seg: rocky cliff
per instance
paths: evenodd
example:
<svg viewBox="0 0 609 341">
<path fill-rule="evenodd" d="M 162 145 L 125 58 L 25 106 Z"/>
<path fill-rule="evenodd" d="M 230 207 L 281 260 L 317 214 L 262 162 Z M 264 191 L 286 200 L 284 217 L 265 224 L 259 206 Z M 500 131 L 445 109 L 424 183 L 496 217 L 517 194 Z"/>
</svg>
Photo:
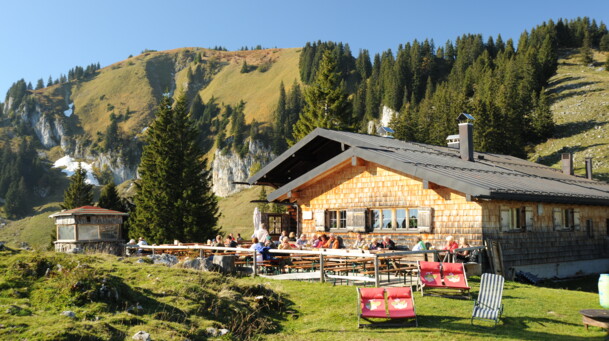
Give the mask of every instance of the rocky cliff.
<svg viewBox="0 0 609 341">
<path fill-rule="evenodd" d="M 253 141 L 246 142 L 249 144 L 248 153 L 243 157 L 233 152 L 219 151 L 215 151 L 214 160 L 212 164 L 213 170 L 213 190 L 218 196 L 225 197 L 249 187 L 246 185 L 237 185 L 232 182 L 244 182 L 250 175 L 250 171 L 254 164 L 265 165 L 275 157 L 271 150 L 258 141 Z"/>
</svg>

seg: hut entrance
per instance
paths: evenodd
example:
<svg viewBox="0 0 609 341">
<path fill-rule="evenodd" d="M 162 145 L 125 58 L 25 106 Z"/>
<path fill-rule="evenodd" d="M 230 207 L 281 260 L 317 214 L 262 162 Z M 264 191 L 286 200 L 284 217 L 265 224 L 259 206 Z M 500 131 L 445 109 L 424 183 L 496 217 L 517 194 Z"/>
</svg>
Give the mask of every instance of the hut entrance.
<svg viewBox="0 0 609 341">
<path fill-rule="evenodd" d="M 282 231 L 291 232 L 295 230 L 290 227 L 290 217 L 288 214 L 268 213 L 262 213 L 262 220 L 266 225 L 270 234 L 274 236 L 280 235 Z"/>
</svg>

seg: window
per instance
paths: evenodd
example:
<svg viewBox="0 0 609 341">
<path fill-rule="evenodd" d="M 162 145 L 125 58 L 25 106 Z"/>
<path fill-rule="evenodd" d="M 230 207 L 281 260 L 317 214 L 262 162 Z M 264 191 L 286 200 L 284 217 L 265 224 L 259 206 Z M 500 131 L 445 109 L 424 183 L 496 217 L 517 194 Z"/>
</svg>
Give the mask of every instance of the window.
<svg viewBox="0 0 609 341">
<path fill-rule="evenodd" d="M 560 208 L 553 208 L 553 224 L 555 230 L 580 230 L 580 214 L 579 209 L 568 208 L 564 209 Z"/>
<path fill-rule="evenodd" d="M 392 214 L 392 210 L 390 209 L 383 209 L 382 212 L 382 221 L 383 223 L 382 228 L 385 229 L 393 229 Z"/>
<path fill-rule="evenodd" d="M 58 234 L 57 239 L 60 240 L 75 240 L 75 232 L 74 225 L 59 225 L 58 228 Z"/>
<path fill-rule="evenodd" d="M 371 209 L 369 215 L 369 221 L 370 231 L 382 231 L 389 230 L 407 232 L 431 232 L 431 220 L 432 208 L 393 208 L 391 209 Z"/>
<path fill-rule="evenodd" d="M 501 231 L 526 231 L 527 228 L 533 227 L 533 212 L 532 207 L 521 206 L 523 207 L 509 208 L 505 207 L 501 208 Z"/>
<path fill-rule="evenodd" d="M 396 209 L 396 228 L 399 229 L 405 229 L 408 227 L 408 223 L 406 217 L 406 209 Z"/>
<path fill-rule="evenodd" d="M 99 226 L 97 225 L 78 225 L 78 240 L 94 240 L 99 239 Z"/>
<path fill-rule="evenodd" d="M 346 210 L 342 210 L 340 211 L 339 212 L 339 226 L 342 228 L 347 228 L 347 212 Z"/>
<path fill-rule="evenodd" d="M 343 229 L 347 228 L 347 210 L 328 210 L 325 217 L 326 229 L 334 229 L 339 228 Z"/>
<path fill-rule="evenodd" d="M 408 225 L 409 229 L 418 229 L 418 209 L 409 209 L 409 223 Z"/>
<path fill-rule="evenodd" d="M 99 231 L 101 239 L 118 239 L 119 237 L 119 226 L 117 225 L 101 225 L 100 227 L 100 231 Z"/>
</svg>

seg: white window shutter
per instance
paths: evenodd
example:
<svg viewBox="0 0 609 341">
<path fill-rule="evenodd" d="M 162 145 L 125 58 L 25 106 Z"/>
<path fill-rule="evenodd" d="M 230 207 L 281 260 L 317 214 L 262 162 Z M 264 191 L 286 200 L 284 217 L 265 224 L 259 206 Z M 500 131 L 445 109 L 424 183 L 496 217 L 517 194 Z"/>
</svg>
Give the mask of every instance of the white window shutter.
<svg viewBox="0 0 609 341">
<path fill-rule="evenodd" d="M 353 209 L 347 210 L 346 215 L 346 226 L 347 230 L 357 232 L 365 232 L 366 224 L 366 209 L 362 208 L 358 209 Z"/>
<path fill-rule="evenodd" d="M 554 229 L 560 229 L 564 227 L 563 225 L 562 218 L 562 212 L 560 208 L 554 208 L 553 211 L 553 219 Z"/>
<path fill-rule="evenodd" d="M 509 208 L 501 208 L 500 215 L 501 222 L 500 220 L 501 231 L 509 231 L 510 227 L 510 223 L 511 217 Z"/>
<path fill-rule="evenodd" d="M 433 208 L 419 208 L 418 211 L 418 231 L 421 232 L 425 232 L 429 233 L 432 231 L 433 225 Z"/>
<path fill-rule="evenodd" d="M 326 218 L 325 210 L 321 209 L 319 209 L 314 211 L 315 227 L 315 231 L 325 231 L 325 216 Z"/>
<path fill-rule="evenodd" d="M 580 215 L 580 210 L 578 209 L 574 209 L 574 219 L 573 217 L 574 223 L 574 229 L 576 230 L 580 230 L 581 226 Z"/>
</svg>

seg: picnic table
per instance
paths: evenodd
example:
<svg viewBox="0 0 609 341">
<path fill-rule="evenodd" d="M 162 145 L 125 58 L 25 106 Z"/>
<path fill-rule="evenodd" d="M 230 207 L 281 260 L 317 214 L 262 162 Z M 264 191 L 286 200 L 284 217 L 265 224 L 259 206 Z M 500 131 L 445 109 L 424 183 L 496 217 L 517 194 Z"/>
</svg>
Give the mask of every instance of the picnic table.
<svg viewBox="0 0 609 341">
<path fill-rule="evenodd" d="M 584 310 L 580 310 L 580 314 L 582 314 L 583 322 L 587 330 L 589 325 L 600 327 L 609 330 L 609 310 L 603 309 L 586 309 Z"/>
</svg>

